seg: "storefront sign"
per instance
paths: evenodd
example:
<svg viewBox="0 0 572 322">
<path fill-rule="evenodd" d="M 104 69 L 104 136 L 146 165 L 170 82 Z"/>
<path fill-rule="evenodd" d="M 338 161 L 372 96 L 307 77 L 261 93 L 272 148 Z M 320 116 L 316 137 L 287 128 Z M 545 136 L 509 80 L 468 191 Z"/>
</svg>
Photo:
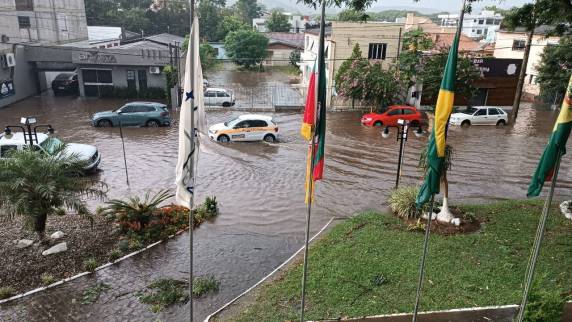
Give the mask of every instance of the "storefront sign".
<svg viewBox="0 0 572 322">
<path fill-rule="evenodd" d="M 472 61 L 473 65 L 480 71 L 482 77 L 518 77 L 518 76 L 522 62 L 522 60 L 518 59 L 487 58 L 486 58 L 473 58 Z"/>
<path fill-rule="evenodd" d="M 2 80 L 4 81 L 0 81 L 0 99 L 5 98 L 10 96 L 15 95 L 15 91 L 13 81 L 11 80 Z"/>
<path fill-rule="evenodd" d="M 94 52 L 84 52 L 80 53 L 79 57 L 79 61 L 84 63 L 101 64 L 113 64 L 117 63 L 117 60 L 115 56 L 116 55 L 103 53 L 96 51 L 92 51 Z"/>
</svg>

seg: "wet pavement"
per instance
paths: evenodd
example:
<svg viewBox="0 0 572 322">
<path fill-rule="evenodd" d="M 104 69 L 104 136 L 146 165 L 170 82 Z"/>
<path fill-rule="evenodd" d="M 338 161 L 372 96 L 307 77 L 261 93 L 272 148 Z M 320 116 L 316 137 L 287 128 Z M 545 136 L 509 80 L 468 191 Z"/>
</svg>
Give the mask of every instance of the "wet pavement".
<svg viewBox="0 0 572 322">
<path fill-rule="evenodd" d="M 202 225 L 195 233 L 194 269 L 197 275 L 212 274 L 221 282 L 219 294 L 200 299 L 194 303 L 195 318 L 201 319 L 249 287 L 271 271 L 302 245 L 305 219 L 304 190 L 304 177 L 307 146 L 298 134 L 301 118 L 299 113 L 272 114 L 279 125 L 281 138 L 279 143 L 237 143 L 222 145 L 212 142 L 204 142 L 200 156 L 196 191 L 198 202 L 210 195 L 216 195 L 220 208 L 220 215 L 214 223 Z M 58 287 L 0 306 L 0 321 L 186 321 L 190 306 L 176 306 L 156 315 L 138 301 L 137 294 L 156 277 L 184 278 L 189 269 L 188 235 L 184 234 L 143 254 L 101 271 L 90 277 L 83 277 Z M 58 136 L 66 141 L 97 145 L 102 155 L 99 177 L 109 185 L 109 198 L 118 198 L 174 187 L 174 169 L 177 159 L 177 126 L 162 128 L 125 128 L 124 134 L 130 184 L 126 182 L 119 129 L 93 128 L 88 125 L 89 115 L 93 112 L 120 107 L 121 100 L 82 100 L 74 98 L 45 96 L 32 98 L 0 111 L 0 125 L 17 124 L 21 116 L 37 116 L 40 123 L 49 123 L 55 127 Z M 451 202 L 478 202 L 507 198 L 524 198 L 529 180 L 547 140 L 556 116 L 556 112 L 522 107 L 517 125 L 501 128 L 491 127 L 451 128 L 448 141 L 454 148 L 453 167 L 449 173 Z M 359 122 L 360 113 L 356 112 L 328 113 L 325 179 L 317 184 L 316 199 L 311 225 L 314 232 L 323 226 L 332 216 L 345 217 L 367 209 L 383 209 L 387 195 L 394 186 L 398 148 L 394 130 L 390 139 L 382 139 L 378 129 L 362 127 Z M 410 135 L 406 147 L 401 185 L 419 183 L 420 175 L 417 169 L 419 152 L 427 140 Z M 78 304 L 83 290 L 99 281 L 110 285 L 111 289 L 92 305 Z M 572 169 L 566 161 L 562 166 L 556 198 L 569 197 Z M 230 111 L 208 112 L 208 124 L 226 120 L 238 113 Z"/>
</svg>

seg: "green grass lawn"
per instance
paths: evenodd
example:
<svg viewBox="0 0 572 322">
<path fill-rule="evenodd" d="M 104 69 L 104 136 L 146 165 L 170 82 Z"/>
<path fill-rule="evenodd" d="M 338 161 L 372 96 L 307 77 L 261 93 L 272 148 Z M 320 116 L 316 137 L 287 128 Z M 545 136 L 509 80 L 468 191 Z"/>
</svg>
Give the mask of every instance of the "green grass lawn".
<svg viewBox="0 0 572 322">
<path fill-rule="evenodd" d="M 423 233 L 406 231 L 406 225 L 392 215 L 369 212 L 361 214 L 336 226 L 311 248 L 309 259 L 309 269 L 306 319 L 349 317 L 390 313 L 409 312 L 413 311 L 419 261 L 422 249 Z M 526 266 L 542 206 L 542 202 L 538 201 L 509 201 L 486 205 L 462 206 L 464 210 L 471 213 L 483 222 L 480 232 L 471 234 L 450 236 L 431 235 L 421 310 L 431 310 L 519 303 Z M 572 221 L 565 219 L 554 206 L 551 212 L 536 274 L 537 286 L 558 293 L 569 292 L 572 286 Z M 263 287 L 255 303 L 243 311 L 235 320 L 241 321 L 280 321 L 298 318 L 302 264 L 297 263 L 273 283 Z M 382 275 L 387 281 L 379 285 L 373 281 Z"/>
</svg>

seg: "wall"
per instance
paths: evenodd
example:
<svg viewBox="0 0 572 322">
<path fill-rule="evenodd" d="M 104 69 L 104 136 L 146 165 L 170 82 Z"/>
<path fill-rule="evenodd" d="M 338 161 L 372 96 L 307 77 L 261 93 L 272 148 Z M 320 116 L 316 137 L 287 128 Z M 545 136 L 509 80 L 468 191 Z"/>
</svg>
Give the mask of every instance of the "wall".
<svg viewBox="0 0 572 322">
<path fill-rule="evenodd" d="M 147 88 L 166 88 L 166 78 L 164 73 L 154 74 L 149 73 L 149 66 L 124 66 L 112 65 L 84 64 L 82 65 L 78 65 L 78 79 L 80 86 L 80 96 L 85 96 L 85 91 L 83 77 L 83 70 L 97 69 L 110 70 L 112 71 L 112 78 L 113 86 L 126 88 L 128 86 L 127 81 L 127 71 L 132 69 L 135 73 L 135 82 L 137 90 L 140 90 L 139 85 L 139 78 L 138 71 L 142 70 L 146 71 L 147 79 Z"/>
<path fill-rule="evenodd" d="M 290 55 L 295 49 L 289 46 L 284 45 L 280 44 L 273 44 L 268 46 L 268 55 L 264 63 L 269 66 L 286 66 L 290 65 L 289 58 L 290 60 Z"/>
<path fill-rule="evenodd" d="M 534 95 L 539 95 L 539 89 L 536 83 L 536 76 L 538 75 L 537 66 L 539 66 L 541 62 L 541 55 L 547 44 L 557 44 L 559 40 L 559 37 L 551 37 L 545 38 L 544 35 L 534 35 L 532 41 L 532 45 L 526 70 L 525 85 L 524 91 Z M 526 41 L 527 35 L 522 32 L 513 32 L 499 31 L 497 34 L 497 39 L 493 56 L 499 58 L 513 58 L 522 59 L 524 55 L 524 50 L 513 50 L 512 48 L 514 40 L 522 40 Z"/>
<path fill-rule="evenodd" d="M 0 69 L 0 79 L 12 79 L 14 83 L 15 95 L 0 99 L 0 107 L 3 107 L 28 97 L 39 93 L 38 85 L 38 76 L 31 64 L 28 63 L 27 53 L 24 46 L 16 45 L 13 52 L 15 53 L 16 63 L 15 67 L 8 69 Z"/>
</svg>

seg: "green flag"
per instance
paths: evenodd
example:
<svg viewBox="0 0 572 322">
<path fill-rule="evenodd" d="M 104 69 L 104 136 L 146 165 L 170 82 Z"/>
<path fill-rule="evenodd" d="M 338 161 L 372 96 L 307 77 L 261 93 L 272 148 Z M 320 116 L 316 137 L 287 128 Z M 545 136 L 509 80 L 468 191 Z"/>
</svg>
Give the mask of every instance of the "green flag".
<svg viewBox="0 0 572 322">
<path fill-rule="evenodd" d="M 457 59 L 459 37 L 457 34 L 450 49 L 445 67 L 444 75 L 441 84 L 435 110 L 435 117 L 433 130 L 429 139 L 427 150 L 427 156 L 428 168 L 425 180 L 419 191 L 416 201 L 418 208 L 428 202 L 433 194 L 438 194 L 439 190 L 445 156 L 446 136 L 447 124 L 453 107 L 454 99 L 456 77 Z"/>
<path fill-rule="evenodd" d="M 527 196 L 531 197 L 539 195 L 546 180 L 551 180 L 554 173 L 554 169 L 558 156 L 566 153 L 565 145 L 572 129 L 572 111 L 569 109 L 572 104 L 572 76 L 571 76 L 559 115 L 547 145 L 540 159 L 539 163 L 528 188 Z"/>
</svg>

